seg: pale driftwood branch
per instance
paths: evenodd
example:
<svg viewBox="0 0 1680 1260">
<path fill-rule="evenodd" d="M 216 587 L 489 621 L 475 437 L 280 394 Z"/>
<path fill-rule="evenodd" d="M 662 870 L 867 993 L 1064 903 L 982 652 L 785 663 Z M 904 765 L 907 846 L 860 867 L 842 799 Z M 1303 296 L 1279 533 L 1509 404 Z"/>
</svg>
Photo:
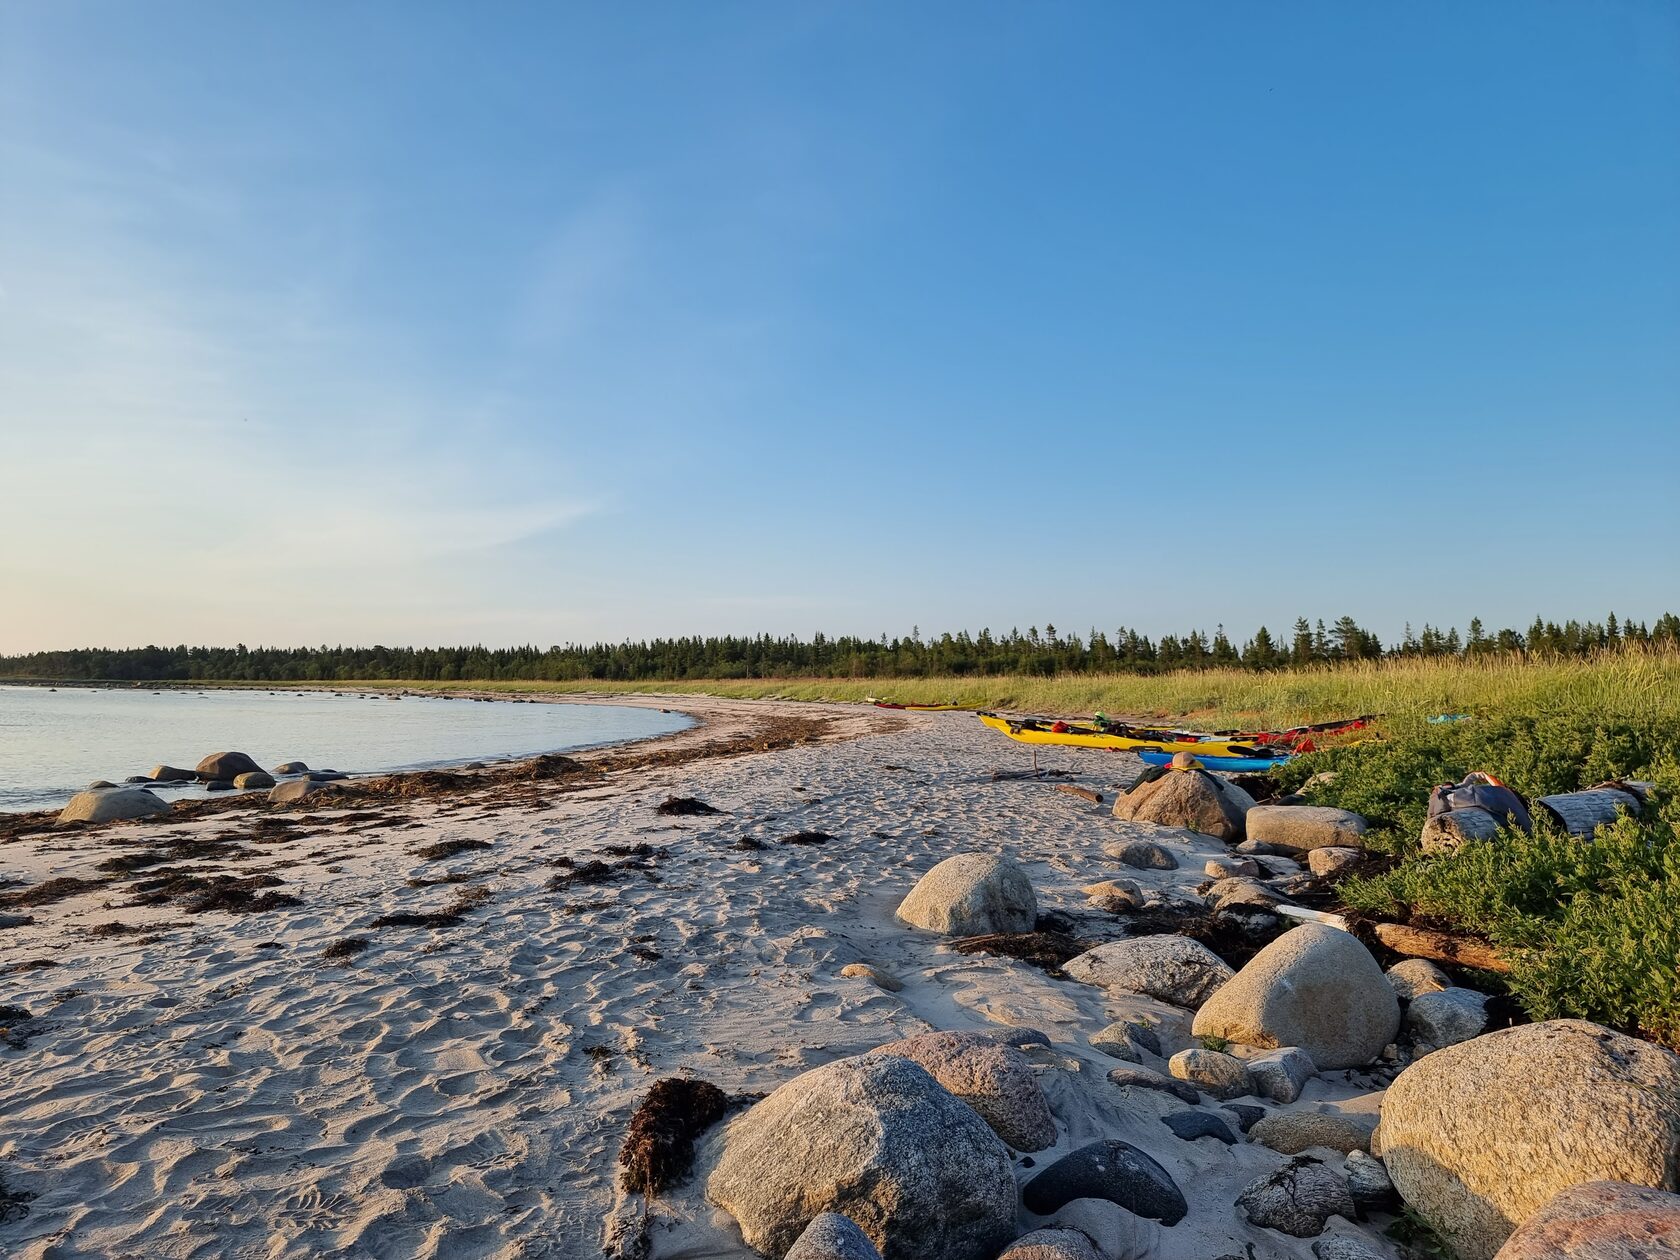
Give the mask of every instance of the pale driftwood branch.
<svg viewBox="0 0 1680 1260">
<path fill-rule="evenodd" d="M 1501 823 L 1486 809 L 1467 807 L 1431 817 L 1426 821 L 1420 836 L 1420 847 L 1424 854 L 1451 853 L 1469 842 L 1495 839 L 1499 833 Z"/>
<path fill-rule="evenodd" d="M 1090 789 L 1070 784 L 1055 784 L 1055 790 L 1080 797 L 1095 804 L 1101 805 L 1104 799 L 1101 793 Z"/>
<path fill-rule="evenodd" d="M 1373 934 L 1380 943 L 1399 954 L 1502 974 L 1511 972 L 1511 965 L 1485 942 L 1426 929 L 1391 923 L 1372 924 Z"/>
</svg>

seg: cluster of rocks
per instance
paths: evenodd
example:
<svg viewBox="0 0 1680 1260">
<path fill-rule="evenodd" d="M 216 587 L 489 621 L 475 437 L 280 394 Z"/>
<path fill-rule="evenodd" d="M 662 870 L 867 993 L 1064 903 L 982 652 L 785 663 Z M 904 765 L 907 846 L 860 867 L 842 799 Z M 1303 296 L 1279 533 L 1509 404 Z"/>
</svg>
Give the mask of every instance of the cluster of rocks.
<svg viewBox="0 0 1680 1260">
<path fill-rule="evenodd" d="M 1424 959 L 1401 960 L 1385 972 L 1369 949 L 1341 927 L 1310 921 L 1282 930 L 1238 968 L 1192 937 L 1164 931 L 1102 942 L 1062 964 L 1069 979 L 1181 1009 L 1181 1020 L 1119 1020 L 1088 1039 L 1116 1064 L 1105 1073 L 1111 1085 L 1184 1103 L 1159 1118 L 1178 1140 L 1269 1147 L 1279 1162 L 1240 1191 L 1234 1207 L 1250 1225 L 1313 1240 L 1318 1260 L 1374 1260 L 1382 1251 L 1328 1225 L 1407 1207 L 1464 1260 L 1680 1260 L 1680 1072 L 1680 1056 L 1596 1025 L 1567 1019 L 1488 1032 L 1488 1000 Z M 1017 1194 L 1008 1152 L 1042 1150 L 1056 1143 L 1056 1123 L 1016 1039 L 941 1032 L 890 1044 L 795 1079 L 726 1129 L 706 1184 L 709 1198 L 735 1215 L 750 1246 L 807 1260 L 913 1256 L 966 1260 L 1131 1260 L 1154 1248 L 1147 1232 L 1177 1225 L 1189 1208 L 1171 1174 L 1146 1152 L 1115 1138 L 1084 1143 L 1025 1180 Z M 1218 777 L 1190 768 L 1156 778 L 1118 800 L 1114 813 L 1223 839 L 1232 852 L 1206 862 L 1205 902 L 1212 912 L 1269 913 L 1288 903 L 1290 880 L 1325 879 L 1359 861 L 1366 823 L 1355 813 L 1298 803 L 1261 806 Z M 902 902 L 898 917 L 919 928 L 955 935 L 1032 932 L 1039 902 L 1023 869 L 1001 854 L 962 854 L 935 865 Z M 1093 905 L 1124 915 L 1160 902 L 1134 879 L 1108 878 L 1083 887 Z M 1148 840 L 1107 844 L 1105 854 L 1137 872 L 1178 869 L 1173 849 Z M 1352 1073 L 1375 1089 L 1361 1109 L 1336 1109 L 1308 1090 L 1326 1073 Z M 1017 1207 L 1043 1220 L 1017 1238 Z"/>
<path fill-rule="evenodd" d="M 278 803 L 299 799 L 324 785 L 349 777 L 335 770 L 311 770 L 301 761 L 289 761 L 275 767 L 271 773 L 263 770 L 250 756 L 241 752 L 221 752 L 208 755 L 192 770 L 159 763 L 149 774 L 130 776 L 120 785 L 100 779 L 72 798 L 57 818 L 58 823 L 86 822 L 93 823 L 138 819 L 168 812 L 169 804 L 154 792 L 153 788 L 202 784 L 207 792 L 270 790 L 269 800 Z"/>
</svg>

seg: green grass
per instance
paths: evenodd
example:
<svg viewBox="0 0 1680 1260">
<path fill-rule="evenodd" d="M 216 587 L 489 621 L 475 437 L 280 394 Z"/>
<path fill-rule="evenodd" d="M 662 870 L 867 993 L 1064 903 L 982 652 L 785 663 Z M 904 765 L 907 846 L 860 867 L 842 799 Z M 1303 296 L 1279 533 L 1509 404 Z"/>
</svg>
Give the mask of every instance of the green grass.
<svg viewBox="0 0 1680 1260">
<path fill-rule="evenodd" d="M 927 679 L 880 678 L 727 680 L 629 683 L 599 682 L 341 680 L 314 684 L 241 683 L 257 688 L 304 685 L 333 689 L 365 687 L 431 691 L 471 690 L 515 694 L 663 694 L 851 702 L 877 697 L 903 702 L 941 702 L 1060 715 L 1088 715 L 1098 709 L 1116 715 L 1194 721 L 1211 726 L 1255 725 L 1284 726 L 1376 711 L 1399 720 L 1446 712 L 1511 713 L 1563 708 L 1629 715 L 1661 713 L 1680 721 L 1680 653 L 1625 651 L 1582 660 L 1535 662 L 1507 656 L 1455 659 L 1400 659 L 1260 673 L 1237 669 L 1188 671 L 1152 676 L 1126 674 L 1043 677 L 1020 675 Z M 170 685 L 199 688 L 229 683 L 191 682 Z"/>
</svg>

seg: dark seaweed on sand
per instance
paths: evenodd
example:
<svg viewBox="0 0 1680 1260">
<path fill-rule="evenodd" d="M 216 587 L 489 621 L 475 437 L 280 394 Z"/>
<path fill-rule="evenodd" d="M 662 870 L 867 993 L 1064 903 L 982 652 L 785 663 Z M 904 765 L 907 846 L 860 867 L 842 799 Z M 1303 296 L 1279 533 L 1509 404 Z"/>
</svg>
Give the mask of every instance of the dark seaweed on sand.
<svg viewBox="0 0 1680 1260">
<path fill-rule="evenodd" d="M 438 929 L 457 926 L 464 921 L 465 914 L 486 902 L 492 895 L 490 888 L 479 886 L 461 891 L 452 902 L 437 912 L 400 912 L 379 916 L 369 926 L 374 929 L 393 927 L 424 927 Z"/>
<path fill-rule="evenodd" d="M 445 859 L 464 852 L 489 850 L 492 846 L 489 842 L 469 839 L 453 839 L 434 843 L 415 850 L 414 855 L 428 861 Z"/>
<path fill-rule="evenodd" d="M 715 815 L 723 812 L 709 804 L 694 797 L 683 797 L 669 796 L 655 809 L 658 814 L 666 816 L 696 816 Z"/>
<path fill-rule="evenodd" d="M 332 942 L 323 952 L 322 956 L 325 961 L 339 965 L 348 965 L 350 961 L 368 948 L 370 942 L 367 938 L 345 937 Z"/>
<path fill-rule="evenodd" d="M 779 838 L 778 843 L 783 845 L 812 846 L 825 844 L 834 838 L 829 834 L 818 831 L 804 830 Z"/>
<path fill-rule="evenodd" d="M 1058 931 L 1034 931 L 1023 933 L 998 933 L 956 939 L 949 943 L 956 952 L 967 955 L 992 955 L 1012 958 L 1027 962 L 1053 975 L 1060 975 L 1062 965 L 1091 947 L 1092 943 Z"/>
<path fill-rule="evenodd" d="M 166 871 L 153 878 L 137 880 L 133 886 L 138 895 L 131 904 L 137 907 L 175 903 L 190 914 L 221 910 L 236 913 L 253 913 L 302 904 L 300 899 L 290 894 L 266 891 L 282 885 L 283 881 L 273 875 L 255 875 L 242 878 L 223 874 L 209 875 L 187 872 Z"/>
<path fill-rule="evenodd" d="M 624 1190 L 652 1195 L 680 1182 L 689 1173 L 694 1157 L 694 1140 L 725 1115 L 729 1099 L 714 1085 L 701 1079 L 674 1077 L 657 1081 L 635 1110 L 619 1157 Z"/>
<path fill-rule="evenodd" d="M 0 906 L 11 907 L 39 907 L 106 886 L 104 881 L 69 877 L 56 877 L 20 891 L 0 896 Z"/>
<path fill-rule="evenodd" d="M 0 1172 L 0 1225 L 20 1220 L 28 1214 L 30 1202 L 36 1198 L 36 1194 L 9 1189 L 2 1169 Z"/>
</svg>

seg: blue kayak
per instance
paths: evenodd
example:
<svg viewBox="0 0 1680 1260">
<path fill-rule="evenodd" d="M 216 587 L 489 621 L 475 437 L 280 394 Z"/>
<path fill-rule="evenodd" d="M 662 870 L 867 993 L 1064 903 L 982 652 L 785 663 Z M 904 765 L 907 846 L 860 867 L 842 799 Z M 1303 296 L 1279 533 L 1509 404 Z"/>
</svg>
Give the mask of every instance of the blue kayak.
<svg viewBox="0 0 1680 1260">
<path fill-rule="evenodd" d="M 1240 757 L 1236 756 L 1206 756 L 1195 754 L 1193 747 L 1187 747 L 1179 751 L 1189 752 L 1207 770 L 1231 773 L 1264 772 L 1292 760 L 1293 754 L 1283 753 L 1273 756 Z M 1140 750 L 1137 755 L 1148 764 L 1164 766 L 1170 764 L 1175 753 L 1167 751 Z"/>
</svg>

